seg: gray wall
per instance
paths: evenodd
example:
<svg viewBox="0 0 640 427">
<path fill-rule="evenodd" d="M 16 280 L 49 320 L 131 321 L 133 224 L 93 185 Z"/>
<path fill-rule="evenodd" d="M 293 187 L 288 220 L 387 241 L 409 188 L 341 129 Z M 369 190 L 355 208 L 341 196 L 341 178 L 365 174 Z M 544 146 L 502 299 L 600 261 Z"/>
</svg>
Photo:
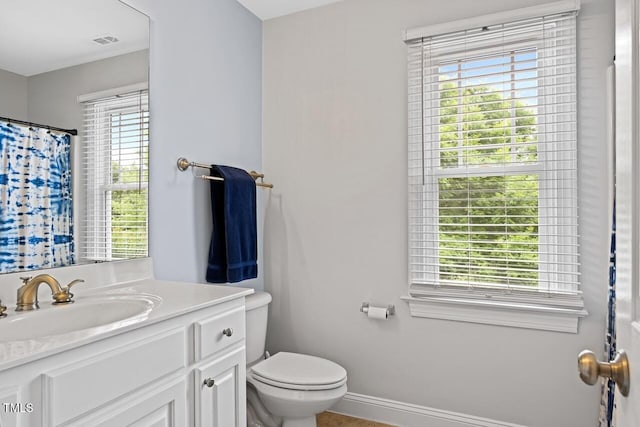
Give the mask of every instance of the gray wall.
<svg viewBox="0 0 640 427">
<path fill-rule="evenodd" d="M 181 172 L 176 168 L 176 159 L 182 156 L 196 162 L 225 164 L 250 170 L 261 170 L 262 156 L 261 133 L 262 99 L 262 22 L 234 0 L 188 0 L 179 2 L 172 0 L 125 0 L 129 4 L 151 17 L 150 84 L 151 119 L 150 124 L 150 251 L 153 258 L 157 278 L 204 282 L 211 231 L 211 217 L 208 182 L 194 178 L 191 171 Z M 242 282 L 241 286 L 262 287 L 262 204 L 263 190 L 258 189 L 259 278 Z"/>
<path fill-rule="evenodd" d="M 577 378 L 576 355 L 586 347 L 600 352 L 603 345 L 608 259 L 605 123 L 605 71 L 613 56 L 613 1 L 583 0 L 579 20 L 579 126 L 581 269 L 585 303 L 590 315 L 581 322 L 578 335 L 410 317 L 401 296 L 407 294 L 407 51 L 401 37 L 404 29 L 537 4 L 547 0 L 454 0 L 447 2 L 416 0 L 347 0 L 328 6 L 264 22 L 264 95 L 263 160 L 265 173 L 276 185 L 266 202 L 265 239 L 265 288 L 275 296 L 270 313 L 268 346 L 271 351 L 289 350 L 318 355 L 335 360 L 347 369 L 352 392 L 531 426 L 592 426 L 597 424 L 599 387 L 586 387 Z M 358 309 L 363 301 L 396 305 L 398 314 L 384 322 L 368 320 Z"/>
<path fill-rule="evenodd" d="M 28 116 L 27 97 L 27 77 L 4 70 L 0 70 L 0 116 L 21 120 L 27 120 Z"/>
<path fill-rule="evenodd" d="M 83 121 L 82 114 L 82 105 L 78 103 L 77 96 L 148 81 L 148 50 L 140 51 L 36 75 L 28 77 L 28 113 L 30 121 L 66 128 L 77 128 L 81 134 Z"/>
<path fill-rule="evenodd" d="M 135 52 L 27 77 L 0 69 L 0 115 L 12 118 L 50 125 L 63 128 L 77 128 L 81 133 L 83 124 L 82 107 L 77 100 L 77 96 L 148 81 L 148 49 Z"/>
</svg>

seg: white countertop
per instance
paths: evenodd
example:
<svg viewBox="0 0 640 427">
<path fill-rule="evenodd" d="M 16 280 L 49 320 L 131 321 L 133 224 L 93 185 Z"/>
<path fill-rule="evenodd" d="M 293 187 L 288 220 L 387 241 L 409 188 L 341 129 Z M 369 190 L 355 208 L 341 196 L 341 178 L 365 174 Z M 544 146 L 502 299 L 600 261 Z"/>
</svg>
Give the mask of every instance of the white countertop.
<svg viewBox="0 0 640 427">
<path fill-rule="evenodd" d="M 8 341 L 0 342 L 0 371 L 42 358 L 112 336 L 191 312 L 216 305 L 252 294 L 254 289 L 228 286 L 145 279 L 96 288 L 74 288 L 75 304 L 80 305 L 84 301 L 95 300 L 101 298 L 117 298 L 117 296 L 138 295 L 147 295 L 157 302 L 152 309 L 134 318 L 116 322 L 102 326 L 55 335 L 17 341 Z M 47 310 L 57 309 L 47 302 L 41 302 L 40 315 L 45 315 Z M 9 307 L 8 316 L 15 314 L 14 307 Z"/>
</svg>

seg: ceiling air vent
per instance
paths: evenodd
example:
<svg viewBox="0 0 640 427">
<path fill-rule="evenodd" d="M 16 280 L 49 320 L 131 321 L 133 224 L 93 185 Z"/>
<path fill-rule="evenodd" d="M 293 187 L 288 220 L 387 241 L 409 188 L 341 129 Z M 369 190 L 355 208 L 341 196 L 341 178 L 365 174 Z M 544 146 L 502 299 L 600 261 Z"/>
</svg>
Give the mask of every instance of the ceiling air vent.
<svg viewBox="0 0 640 427">
<path fill-rule="evenodd" d="M 120 40 L 119 39 L 113 36 L 109 35 L 104 35 L 93 39 L 94 42 L 99 44 L 102 45 L 106 45 L 118 42 Z"/>
</svg>

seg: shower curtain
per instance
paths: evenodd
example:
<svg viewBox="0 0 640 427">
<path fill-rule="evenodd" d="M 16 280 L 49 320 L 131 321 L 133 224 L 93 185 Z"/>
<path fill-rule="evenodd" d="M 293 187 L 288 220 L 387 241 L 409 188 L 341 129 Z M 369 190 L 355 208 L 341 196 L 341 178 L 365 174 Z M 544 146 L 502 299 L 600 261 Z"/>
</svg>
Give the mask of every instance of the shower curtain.
<svg viewBox="0 0 640 427">
<path fill-rule="evenodd" d="M 41 128 L 33 128 L 0 121 L 0 272 L 8 272 L 62 266 L 74 263 L 73 224 L 71 184 L 70 144 L 70 135 L 52 132 Z"/>
</svg>

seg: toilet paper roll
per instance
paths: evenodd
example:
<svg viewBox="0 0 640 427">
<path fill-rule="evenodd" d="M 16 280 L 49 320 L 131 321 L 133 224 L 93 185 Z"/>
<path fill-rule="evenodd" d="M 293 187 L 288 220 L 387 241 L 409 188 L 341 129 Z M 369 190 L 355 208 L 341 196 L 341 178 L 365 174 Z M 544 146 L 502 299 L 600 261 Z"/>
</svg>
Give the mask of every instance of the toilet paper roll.
<svg viewBox="0 0 640 427">
<path fill-rule="evenodd" d="M 375 319 L 379 319 L 384 320 L 388 318 L 387 308 L 381 307 L 369 307 L 367 315 L 370 318 Z"/>
</svg>

